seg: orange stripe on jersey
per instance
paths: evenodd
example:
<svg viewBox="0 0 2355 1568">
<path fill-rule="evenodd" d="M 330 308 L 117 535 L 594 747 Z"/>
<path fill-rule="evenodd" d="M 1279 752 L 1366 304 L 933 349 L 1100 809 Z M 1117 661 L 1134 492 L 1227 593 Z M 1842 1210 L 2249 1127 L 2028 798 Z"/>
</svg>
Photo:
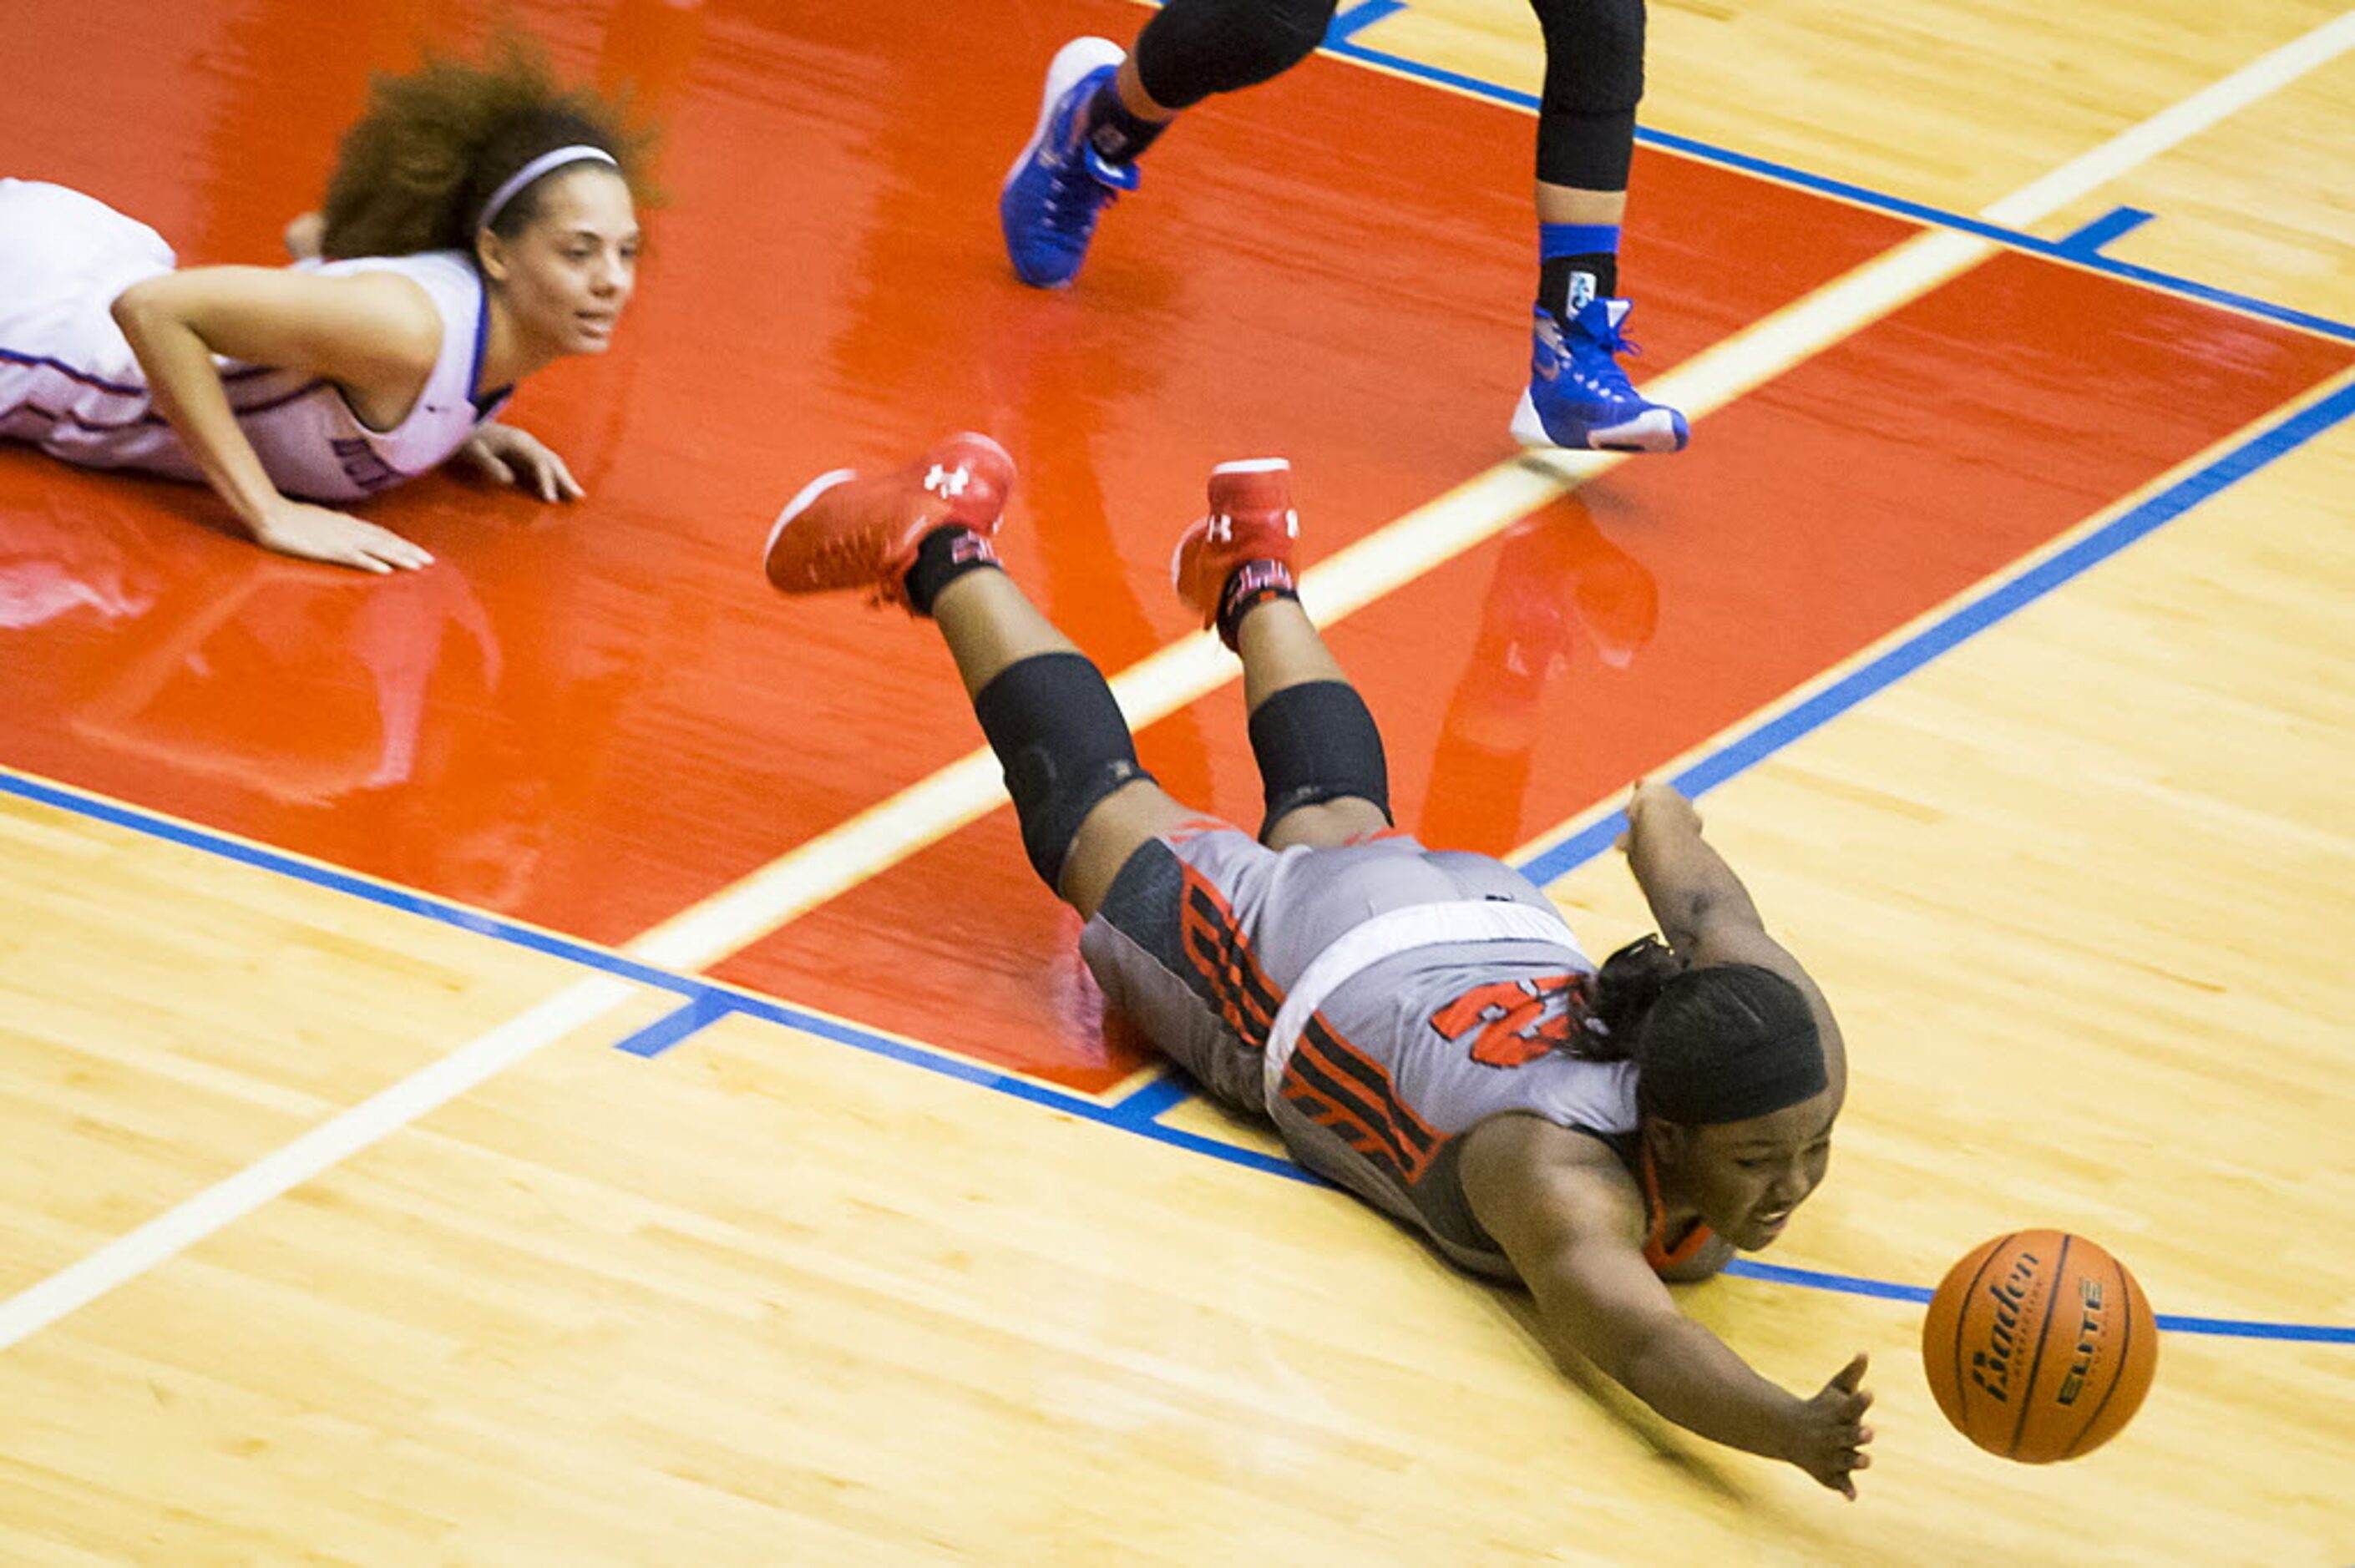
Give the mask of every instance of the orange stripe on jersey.
<svg viewBox="0 0 2355 1568">
<path fill-rule="evenodd" d="M 1288 1081 L 1284 1090 L 1285 1098 L 1315 1123 L 1336 1132 L 1356 1151 L 1370 1159 L 1385 1161 L 1396 1169 L 1398 1162 L 1394 1147 L 1365 1121 L 1356 1110 L 1332 1098 L 1305 1083 Z"/>
<path fill-rule="evenodd" d="M 1410 1185 L 1420 1181 L 1446 1140 L 1402 1102 L 1386 1071 L 1336 1033 L 1320 1014 L 1311 1018 L 1287 1065 L 1282 1090 L 1287 1099 L 1303 1106 L 1308 1101 L 1348 1107 L 1357 1121 L 1380 1136 L 1380 1149 L 1362 1151 L 1386 1159 L 1399 1176 Z"/>
<path fill-rule="evenodd" d="M 1402 1138 L 1417 1149 L 1430 1150 L 1443 1140 L 1443 1136 L 1428 1125 L 1399 1097 L 1388 1071 L 1335 1031 L 1328 1021 L 1320 1013 L 1312 1016 L 1303 1033 L 1303 1040 L 1332 1068 L 1346 1072 L 1353 1080 L 1377 1094 L 1389 1111 Z"/>
</svg>

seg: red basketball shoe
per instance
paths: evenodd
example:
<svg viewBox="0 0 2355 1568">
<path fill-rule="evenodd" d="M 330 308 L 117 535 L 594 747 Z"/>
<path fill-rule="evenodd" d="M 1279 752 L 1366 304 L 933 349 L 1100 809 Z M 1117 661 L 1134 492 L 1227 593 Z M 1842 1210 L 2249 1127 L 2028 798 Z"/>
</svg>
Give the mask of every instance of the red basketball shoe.
<svg viewBox="0 0 2355 1568">
<path fill-rule="evenodd" d="M 797 595 L 864 588 L 871 591 L 873 603 L 909 606 L 904 578 L 925 535 L 944 525 L 961 525 L 978 536 L 986 553 L 1015 477 L 1014 461 L 998 443 L 986 435 L 965 431 L 942 440 L 908 465 L 892 471 L 864 476 L 846 468 L 822 475 L 797 493 L 780 514 L 764 548 L 764 569 L 770 584 L 780 592 Z"/>
<path fill-rule="evenodd" d="M 1298 535 L 1298 517 L 1291 503 L 1290 463 L 1282 458 L 1223 462 L 1213 469 L 1208 483 L 1209 514 L 1194 523 L 1182 535 L 1172 560 L 1172 581 L 1180 599 L 1202 616 L 1205 629 L 1215 626 L 1229 578 L 1241 567 L 1264 566 L 1268 587 L 1292 587 L 1291 552 Z"/>
</svg>

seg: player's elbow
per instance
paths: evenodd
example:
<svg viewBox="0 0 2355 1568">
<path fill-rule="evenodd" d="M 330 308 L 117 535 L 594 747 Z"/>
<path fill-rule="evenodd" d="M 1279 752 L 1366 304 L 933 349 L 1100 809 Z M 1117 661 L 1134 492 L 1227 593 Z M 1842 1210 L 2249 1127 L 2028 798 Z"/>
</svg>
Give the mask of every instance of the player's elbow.
<svg viewBox="0 0 2355 1568">
<path fill-rule="evenodd" d="M 166 315 L 166 290 L 161 278 L 151 278 L 130 285 L 115 296 L 110 306 L 110 314 L 127 340 L 135 345 Z"/>
<path fill-rule="evenodd" d="M 1692 961 L 1725 961 L 1725 949 L 1748 943 L 1764 932 L 1764 923 L 1748 894 L 1728 871 L 1708 879 L 1698 881 L 1673 901 L 1672 911 L 1662 917 L 1663 934 L 1678 952 Z"/>
<path fill-rule="evenodd" d="M 1654 901 L 1663 937 L 1672 948 L 1689 960 L 1720 927 L 1725 905 L 1717 889 L 1699 880 L 1677 887 L 1666 897 Z"/>
</svg>

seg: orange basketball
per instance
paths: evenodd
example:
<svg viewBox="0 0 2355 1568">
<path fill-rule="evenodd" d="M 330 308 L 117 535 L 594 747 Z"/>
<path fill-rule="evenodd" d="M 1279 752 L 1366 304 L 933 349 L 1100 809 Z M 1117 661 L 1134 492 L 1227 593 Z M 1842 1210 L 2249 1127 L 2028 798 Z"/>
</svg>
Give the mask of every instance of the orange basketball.
<svg viewBox="0 0 2355 1568">
<path fill-rule="evenodd" d="M 2116 1259 L 2085 1237 L 2051 1230 L 2008 1234 L 1977 1248 L 1950 1269 L 1929 1304 L 1923 1334 L 1924 1364 L 1932 1393 L 1949 1421 L 1976 1445 L 2000 1457 L 2040 1465 L 2083 1456 L 2115 1436 L 2140 1405 L 2154 1377 L 2158 1343 L 2156 1319 L 2139 1285 Z"/>
</svg>

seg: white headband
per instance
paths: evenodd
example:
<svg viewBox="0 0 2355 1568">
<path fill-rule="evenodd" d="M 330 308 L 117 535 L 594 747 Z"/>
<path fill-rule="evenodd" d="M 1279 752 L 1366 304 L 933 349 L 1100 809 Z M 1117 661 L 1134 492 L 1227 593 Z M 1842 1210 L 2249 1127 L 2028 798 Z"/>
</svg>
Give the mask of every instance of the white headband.
<svg viewBox="0 0 2355 1568">
<path fill-rule="evenodd" d="M 596 161 L 618 168 L 617 161 L 603 150 L 584 144 L 575 144 L 556 148 L 528 162 L 496 189 L 484 207 L 477 228 L 489 228 L 514 196 L 540 176 L 562 165 L 575 162 Z"/>
</svg>

